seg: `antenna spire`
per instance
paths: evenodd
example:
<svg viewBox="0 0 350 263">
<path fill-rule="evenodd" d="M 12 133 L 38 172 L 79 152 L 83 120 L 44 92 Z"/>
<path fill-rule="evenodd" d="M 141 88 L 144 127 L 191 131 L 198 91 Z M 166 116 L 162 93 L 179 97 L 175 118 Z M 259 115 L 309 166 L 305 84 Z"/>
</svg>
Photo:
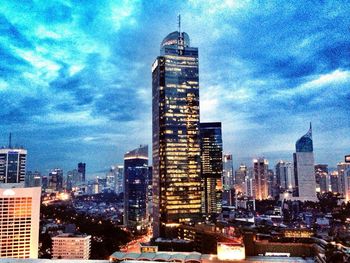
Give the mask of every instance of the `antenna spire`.
<svg viewBox="0 0 350 263">
<path fill-rule="evenodd" d="M 9 148 L 12 148 L 12 134 L 10 131 L 9 138 Z"/>
<path fill-rule="evenodd" d="M 181 16 L 179 13 L 178 18 L 178 29 L 180 35 L 181 33 Z"/>
</svg>

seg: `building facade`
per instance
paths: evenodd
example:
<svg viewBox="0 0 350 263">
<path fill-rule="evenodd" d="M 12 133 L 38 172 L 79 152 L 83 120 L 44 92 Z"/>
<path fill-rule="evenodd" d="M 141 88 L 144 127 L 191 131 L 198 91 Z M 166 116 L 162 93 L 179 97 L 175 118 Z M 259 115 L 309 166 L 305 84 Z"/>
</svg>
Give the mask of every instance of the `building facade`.
<svg viewBox="0 0 350 263">
<path fill-rule="evenodd" d="M 328 192 L 329 190 L 329 184 L 328 169 L 328 165 L 326 164 L 319 164 L 315 165 L 315 172 L 316 188 L 316 192 L 323 193 Z"/>
<path fill-rule="evenodd" d="M 25 181 L 26 170 L 26 166 L 27 150 L 23 149 L 15 148 L 9 148 L 0 149 L 0 183 L 20 183 Z"/>
<path fill-rule="evenodd" d="M 295 187 L 295 183 L 293 171 L 293 166 L 291 162 L 281 160 L 276 164 L 275 168 L 277 184 L 280 188 L 280 192 L 283 192 L 288 190 L 293 191 L 291 190 Z"/>
<path fill-rule="evenodd" d="M 206 215 L 214 214 L 218 214 L 221 212 L 222 204 L 222 194 L 223 190 L 221 178 L 222 178 L 223 167 L 222 154 L 223 146 L 222 139 L 221 122 L 214 122 L 212 123 L 200 123 L 201 151 L 201 165 L 202 195 L 202 213 Z"/>
<path fill-rule="evenodd" d="M 78 162 L 78 173 L 82 174 L 81 175 L 81 181 L 84 182 L 85 182 L 86 178 L 86 163 L 84 163 L 80 162 L 79 164 Z"/>
<path fill-rule="evenodd" d="M 198 66 L 198 49 L 190 46 L 190 40 L 188 34 L 179 31 L 175 31 L 164 38 L 161 44 L 161 54 L 152 65 L 152 94 L 153 98 L 152 111 L 153 170 L 153 202 L 154 206 L 153 225 L 153 237 L 164 236 L 166 227 L 178 223 L 192 221 L 200 218 L 201 208 L 201 184 L 200 138 L 199 115 L 199 89 Z"/>
<path fill-rule="evenodd" d="M 253 168 L 254 186 L 255 192 L 254 190 L 255 198 L 255 199 L 262 200 L 267 199 L 269 195 L 268 186 L 269 177 L 268 170 L 268 162 L 266 159 L 262 158 L 258 158 L 253 160 Z"/>
<path fill-rule="evenodd" d="M 296 151 L 293 155 L 294 163 L 295 189 L 293 195 L 297 199 L 303 201 L 317 201 L 316 192 L 316 185 L 314 165 L 313 143 L 312 138 L 312 129 L 310 123 L 310 127 L 309 131 L 296 142 Z"/>
<path fill-rule="evenodd" d="M 233 161 L 232 154 L 224 154 L 223 157 L 223 168 L 222 181 L 223 189 L 228 191 L 229 189 L 230 191 L 233 186 L 234 182 L 233 171 Z"/>
<path fill-rule="evenodd" d="M 245 195 L 246 181 L 248 174 L 248 169 L 246 165 L 242 164 L 240 166 L 235 172 L 234 187 L 236 196 L 237 195 Z"/>
<path fill-rule="evenodd" d="M 41 187 L 24 188 L 12 184 L 10 189 L 8 184 L 0 184 L 0 258 L 38 258 L 39 224 L 40 209 Z"/>
<path fill-rule="evenodd" d="M 49 186 L 50 190 L 55 191 L 61 191 L 63 188 L 63 170 L 58 168 L 54 168 L 49 174 Z"/>
<path fill-rule="evenodd" d="M 147 183 L 148 175 L 148 147 L 149 146 L 145 145 L 128 152 L 124 156 L 124 177 L 125 181 L 124 184 L 125 188 L 124 195 L 124 223 L 131 231 L 139 233 L 146 233 L 148 225 L 147 203 L 148 197 L 147 199 L 148 187 Z"/>
<path fill-rule="evenodd" d="M 349 167 L 350 169 L 350 163 L 348 162 L 340 162 L 337 164 L 338 178 L 339 193 L 344 194 L 345 194 L 345 178 L 346 180 L 345 172 Z"/>
<path fill-rule="evenodd" d="M 58 235 L 52 238 L 52 255 L 53 259 L 83 259 L 87 260 L 90 256 L 91 240 L 91 236 L 87 235 L 79 235 L 67 233 Z"/>
</svg>

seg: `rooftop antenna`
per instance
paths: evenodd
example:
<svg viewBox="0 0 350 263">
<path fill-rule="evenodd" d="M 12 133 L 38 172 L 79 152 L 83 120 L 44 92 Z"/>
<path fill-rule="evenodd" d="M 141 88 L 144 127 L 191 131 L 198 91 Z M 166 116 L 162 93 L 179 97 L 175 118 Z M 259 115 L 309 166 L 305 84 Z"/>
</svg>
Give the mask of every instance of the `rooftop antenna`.
<svg viewBox="0 0 350 263">
<path fill-rule="evenodd" d="M 12 134 L 10 131 L 9 138 L 9 148 L 12 148 Z"/>
<path fill-rule="evenodd" d="M 178 31 L 180 35 L 181 33 L 181 16 L 179 13 L 178 18 Z"/>
</svg>

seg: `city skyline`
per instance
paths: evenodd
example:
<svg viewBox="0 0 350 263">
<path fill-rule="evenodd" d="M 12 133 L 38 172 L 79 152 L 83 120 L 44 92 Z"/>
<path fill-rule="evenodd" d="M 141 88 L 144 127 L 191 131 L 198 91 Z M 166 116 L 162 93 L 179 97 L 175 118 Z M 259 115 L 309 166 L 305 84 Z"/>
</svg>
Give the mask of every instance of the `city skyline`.
<svg viewBox="0 0 350 263">
<path fill-rule="evenodd" d="M 264 156 L 273 165 L 280 159 L 291 161 L 295 142 L 305 130 L 309 122 L 313 122 L 315 163 L 327 163 L 331 169 L 348 153 L 349 140 L 349 107 L 350 93 L 347 88 L 350 83 L 348 10 L 350 6 L 341 2 L 327 2 L 323 4 L 291 3 L 264 5 L 230 1 L 213 7 L 211 2 L 190 1 L 186 3 L 127 2 L 99 1 L 73 5 L 67 1 L 45 2 L 35 4 L 28 1 L 19 6 L 11 1 L 5 1 L 0 8 L 1 29 L 0 52 L 1 59 L 0 100 L 4 107 L 1 113 L 0 145 L 7 145 L 8 133 L 13 132 L 13 141 L 28 150 L 28 170 L 39 170 L 43 172 L 56 167 L 62 168 L 65 172 L 72 169 L 79 162 L 86 163 L 87 176 L 99 171 L 107 171 L 110 165 L 122 163 L 124 152 L 141 144 L 151 144 L 151 89 L 150 66 L 159 52 L 159 44 L 166 34 L 177 29 L 177 14 L 182 13 L 182 29 L 190 35 L 193 46 L 199 47 L 200 104 L 201 122 L 220 121 L 222 125 L 224 152 L 232 152 L 235 169 L 242 161 L 250 167 L 253 157 Z"/>
</svg>

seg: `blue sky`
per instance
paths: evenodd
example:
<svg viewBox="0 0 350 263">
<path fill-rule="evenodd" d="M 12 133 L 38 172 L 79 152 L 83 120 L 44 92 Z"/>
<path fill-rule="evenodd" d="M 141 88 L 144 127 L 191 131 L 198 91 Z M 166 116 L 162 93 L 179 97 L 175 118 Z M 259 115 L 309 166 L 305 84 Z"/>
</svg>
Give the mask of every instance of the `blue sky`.
<svg viewBox="0 0 350 263">
<path fill-rule="evenodd" d="M 316 163 L 327 163 L 332 167 L 350 151 L 350 4 L 345 1 L 241 1 L 146 1 L 68 0 L 46 1 L 24 0 L 20 1 L 4 0 L 0 6 L 0 101 L 1 105 L 0 144 L 6 146 L 9 131 L 13 132 L 14 141 L 28 149 L 28 168 L 45 172 L 54 167 L 62 167 L 65 171 L 74 168 L 79 161 L 86 161 L 88 173 L 92 175 L 122 161 L 123 154 L 139 145 L 151 142 L 151 64 L 159 53 L 160 42 L 169 33 L 177 29 L 177 14 L 181 13 L 183 30 L 189 34 L 192 46 L 199 47 L 201 121 L 222 121 L 224 150 L 233 154 L 236 165 L 242 162 L 250 164 L 253 157 L 264 156 L 270 160 L 271 167 L 279 159 L 291 160 L 295 141 L 308 131 L 308 125 L 312 120 Z"/>
</svg>

